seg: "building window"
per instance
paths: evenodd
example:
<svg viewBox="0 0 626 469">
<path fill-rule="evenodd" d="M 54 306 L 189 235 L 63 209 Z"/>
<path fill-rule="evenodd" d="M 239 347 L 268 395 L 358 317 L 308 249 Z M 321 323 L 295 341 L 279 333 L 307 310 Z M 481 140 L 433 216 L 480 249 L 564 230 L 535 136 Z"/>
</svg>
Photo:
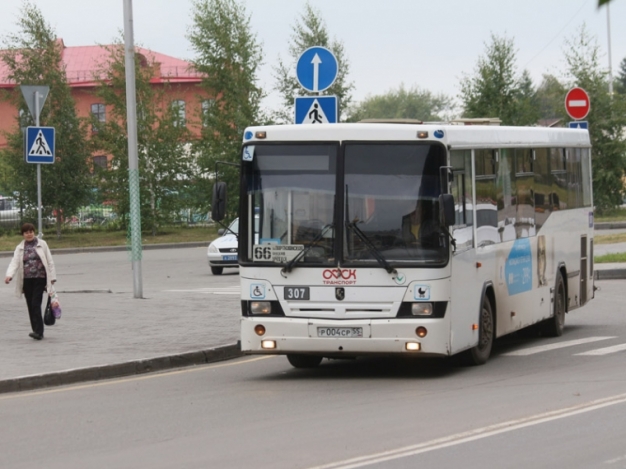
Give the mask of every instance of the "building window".
<svg viewBox="0 0 626 469">
<path fill-rule="evenodd" d="M 93 162 L 94 170 L 99 169 L 106 169 L 108 168 L 108 164 L 107 157 L 103 155 L 99 156 L 94 156 L 93 158 Z"/>
<path fill-rule="evenodd" d="M 181 127 L 186 125 L 186 104 L 184 100 L 173 100 L 172 103 L 172 112 L 174 120 L 174 125 L 177 126 L 181 126 Z"/>
<path fill-rule="evenodd" d="M 93 118 L 96 121 L 92 125 L 92 132 L 97 132 L 99 127 L 97 123 L 104 123 L 106 120 L 105 105 L 100 103 L 96 103 L 91 105 L 91 111 Z"/>
<path fill-rule="evenodd" d="M 201 106 L 202 104 L 202 111 L 203 125 L 205 128 L 208 124 L 207 125 L 207 120 L 208 114 L 210 110 L 214 105 L 216 100 L 212 99 L 207 99 L 209 100 L 203 100 Z"/>
</svg>

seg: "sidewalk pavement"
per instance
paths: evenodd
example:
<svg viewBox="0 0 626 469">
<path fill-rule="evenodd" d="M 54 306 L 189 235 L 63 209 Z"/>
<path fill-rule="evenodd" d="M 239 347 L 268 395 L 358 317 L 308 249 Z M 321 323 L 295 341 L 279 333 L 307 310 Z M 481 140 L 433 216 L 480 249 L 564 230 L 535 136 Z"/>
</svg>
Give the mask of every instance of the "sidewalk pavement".
<svg viewBox="0 0 626 469">
<path fill-rule="evenodd" d="M 3 326 L 0 330 L 0 393 L 22 391 L 86 381 L 112 378 L 231 359 L 242 355 L 238 344 L 240 310 L 238 269 L 226 269 L 221 276 L 212 276 L 206 260 L 206 243 L 162 246 L 147 248 L 142 259 L 143 299 L 134 299 L 133 274 L 126 247 L 52 250 L 59 280 L 56 286 L 63 309 L 63 315 L 56 325 L 46 328 L 44 341 L 35 341 L 28 337 L 30 326 L 23 298 L 14 297 L 14 285 L 1 285 L 0 296 L 3 306 L 0 310 Z M 626 263 L 620 264 L 595 264 L 596 280 L 626 279 Z M 595 256 L 610 252 L 626 252 L 626 242 L 613 245 L 596 245 Z M 11 253 L 0 253 L 6 268 Z"/>
<path fill-rule="evenodd" d="M 44 340 L 36 341 L 27 336 L 31 331 L 24 299 L 14 297 L 14 283 L 0 287 L 2 326 L 0 330 L 0 393 L 28 390 L 44 387 L 158 371 L 181 366 L 202 364 L 241 356 L 238 344 L 240 311 L 238 269 L 227 269 L 222 276 L 212 276 L 206 258 L 206 243 L 201 247 L 149 250 L 144 252 L 142 261 L 143 299 L 134 298 L 132 264 L 126 251 L 62 254 L 53 250 L 58 279 L 56 286 L 64 313 L 56 324 L 45 328 Z M 6 269 L 10 259 L 5 257 L 2 268 Z"/>
</svg>

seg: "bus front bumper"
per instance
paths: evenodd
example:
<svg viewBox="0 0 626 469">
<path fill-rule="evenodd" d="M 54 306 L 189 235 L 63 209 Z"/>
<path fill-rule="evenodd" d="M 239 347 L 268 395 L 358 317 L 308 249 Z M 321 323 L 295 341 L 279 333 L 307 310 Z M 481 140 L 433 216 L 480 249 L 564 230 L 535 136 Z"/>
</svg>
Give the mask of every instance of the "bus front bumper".
<svg viewBox="0 0 626 469">
<path fill-rule="evenodd" d="M 385 319 L 339 320 L 274 317 L 242 317 L 241 324 L 241 348 L 244 353 L 251 354 L 312 354 L 328 356 L 352 356 L 363 355 L 410 354 L 426 356 L 450 356 L 450 339 L 449 324 L 447 318 L 435 319 Z M 422 337 L 417 336 L 417 328 L 425 328 L 427 334 Z M 263 326 L 264 333 L 259 336 L 259 326 Z M 363 335 L 353 335 L 355 330 Z M 350 336 L 340 336 L 344 332 Z M 328 334 L 340 334 L 332 337 Z"/>
</svg>

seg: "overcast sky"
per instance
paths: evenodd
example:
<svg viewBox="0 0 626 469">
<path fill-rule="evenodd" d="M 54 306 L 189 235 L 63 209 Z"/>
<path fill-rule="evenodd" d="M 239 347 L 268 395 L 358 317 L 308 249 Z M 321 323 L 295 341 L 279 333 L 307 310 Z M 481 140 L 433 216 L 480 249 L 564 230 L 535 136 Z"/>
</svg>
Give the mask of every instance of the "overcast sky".
<svg viewBox="0 0 626 469">
<path fill-rule="evenodd" d="M 354 98 L 358 101 L 370 95 L 382 94 L 402 84 L 458 97 L 460 78 L 475 71 L 476 61 L 483 53 L 492 33 L 513 38 L 517 50 L 518 70 L 527 69 L 536 83 L 540 82 L 543 73 L 553 73 L 560 78 L 565 66 L 564 57 L 565 39 L 572 39 L 583 23 L 598 43 L 603 53 L 601 62 L 608 70 L 607 8 L 598 9 L 596 0 L 310 0 L 311 5 L 320 12 L 332 37 L 343 42 L 350 67 L 349 79 L 355 84 Z M 123 29 L 123 0 L 33 0 L 67 46 L 109 44 Z M 186 37 L 191 21 L 192 0 L 133 0 L 135 42 L 143 47 L 186 60 L 194 56 Z M 251 17 L 251 27 L 264 48 L 264 64 L 259 75 L 261 84 L 270 95 L 265 104 L 272 107 L 278 102 L 272 91 L 274 84 L 272 68 L 280 57 L 287 58 L 287 48 L 293 26 L 304 10 L 305 0 L 240 0 Z M 626 56 L 626 0 L 615 0 L 610 4 L 612 65 L 614 77 L 618 72 L 620 63 Z M 0 19 L 0 37 L 15 31 L 22 0 L 2 0 Z"/>
</svg>

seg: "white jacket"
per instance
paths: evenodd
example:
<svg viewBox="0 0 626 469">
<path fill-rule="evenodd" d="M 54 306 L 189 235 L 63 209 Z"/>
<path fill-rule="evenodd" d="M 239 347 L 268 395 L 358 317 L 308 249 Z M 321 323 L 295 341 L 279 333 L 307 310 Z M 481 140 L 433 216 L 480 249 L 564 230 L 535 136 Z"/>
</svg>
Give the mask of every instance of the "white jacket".
<svg viewBox="0 0 626 469">
<path fill-rule="evenodd" d="M 5 277 L 11 277 L 15 282 L 15 293 L 18 298 L 22 296 L 23 290 L 24 266 L 23 258 L 24 254 L 24 247 L 25 241 L 22 241 L 16 248 L 12 260 L 8 267 Z M 52 281 L 56 281 L 56 275 L 55 268 L 51 253 L 47 244 L 44 240 L 38 238 L 38 243 L 36 247 L 36 251 L 40 258 L 45 269 L 47 278 L 47 291 L 51 291 L 52 285 Z"/>
</svg>

